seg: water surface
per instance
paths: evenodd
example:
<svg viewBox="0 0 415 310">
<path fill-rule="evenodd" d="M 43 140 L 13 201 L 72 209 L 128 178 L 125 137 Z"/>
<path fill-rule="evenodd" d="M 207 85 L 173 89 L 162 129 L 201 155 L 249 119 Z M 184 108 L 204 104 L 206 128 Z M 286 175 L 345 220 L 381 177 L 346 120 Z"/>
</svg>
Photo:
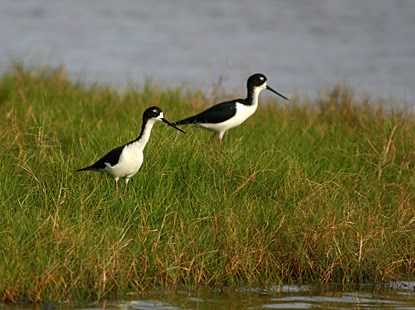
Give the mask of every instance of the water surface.
<svg viewBox="0 0 415 310">
<path fill-rule="evenodd" d="M 315 95 L 321 89 L 339 82 L 345 81 L 359 93 L 366 92 L 377 97 L 392 97 L 413 103 L 413 90 L 415 83 L 415 0 L 289 0 L 219 0 L 199 1 L 177 0 L 173 1 L 131 0 L 84 0 L 61 1 L 37 0 L 2 0 L 0 4 L 0 71 L 6 70 L 14 60 L 30 65 L 53 65 L 64 64 L 72 77 L 94 82 L 108 83 L 117 87 L 131 83 L 141 85 L 147 77 L 164 85 L 172 86 L 184 84 L 199 87 L 208 91 L 214 86 L 220 76 L 224 76 L 222 89 L 244 95 L 246 78 L 253 73 L 262 72 L 268 76 L 270 85 L 287 95 L 298 92 L 302 95 Z"/>
<path fill-rule="evenodd" d="M 141 293 L 132 293 L 122 299 L 116 300 L 102 301 L 97 303 L 83 304 L 59 305 L 52 303 L 41 304 L 41 308 L 50 310 L 55 309 L 136 309 L 146 310 L 155 309 L 170 310 L 193 309 L 325 309 L 415 309 L 415 282 L 396 281 L 382 285 L 360 285 L 353 289 L 346 289 L 339 285 L 324 286 L 312 285 L 295 286 L 285 285 L 276 286 L 270 289 L 202 289 L 195 291 L 180 290 L 176 291 L 154 290 Z M 6 310 L 27 309 L 33 308 L 29 305 L 19 304 L 2 306 Z"/>
</svg>

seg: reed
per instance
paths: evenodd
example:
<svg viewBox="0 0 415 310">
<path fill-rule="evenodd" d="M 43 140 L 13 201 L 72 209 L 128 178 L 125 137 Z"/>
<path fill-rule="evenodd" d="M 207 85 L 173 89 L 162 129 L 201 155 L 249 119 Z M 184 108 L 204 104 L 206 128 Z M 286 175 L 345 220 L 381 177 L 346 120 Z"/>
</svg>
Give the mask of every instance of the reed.
<svg viewBox="0 0 415 310">
<path fill-rule="evenodd" d="M 103 86 L 70 81 L 63 68 L 29 70 L 17 64 L 14 69 L 0 76 L 0 195 L 0 300 L 5 301 L 83 301 L 100 299 L 155 287 L 240 286 L 268 286 L 277 283 L 310 282 L 351 284 L 415 278 L 415 167 L 415 128 L 413 116 L 402 109 L 388 106 L 392 101 L 377 106 L 366 97 L 359 98 L 343 85 L 336 86 L 312 102 L 295 98 L 289 104 L 262 97 L 257 113 L 241 126 L 225 134 L 222 150 L 214 146 L 206 148 L 210 133 L 196 128 L 186 128 L 186 136 L 157 123 L 147 146 L 142 169 L 130 182 L 126 200 L 115 199 L 113 191 L 113 180 L 97 173 L 74 174 L 75 169 L 91 163 L 107 151 L 137 136 L 140 130 L 142 113 L 147 106 L 160 106 L 169 120 L 175 120 L 199 111 L 211 100 L 201 90 L 164 89 L 148 83 L 141 89 L 130 88 L 122 92 Z"/>
</svg>

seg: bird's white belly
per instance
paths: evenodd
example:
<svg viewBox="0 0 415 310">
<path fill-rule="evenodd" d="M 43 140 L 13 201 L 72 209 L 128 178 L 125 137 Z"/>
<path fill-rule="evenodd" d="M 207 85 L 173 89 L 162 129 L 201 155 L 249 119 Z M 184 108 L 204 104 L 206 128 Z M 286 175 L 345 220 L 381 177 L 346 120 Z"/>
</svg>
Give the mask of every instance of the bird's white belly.
<svg viewBox="0 0 415 310">
<path fill-rule="evenodd" d="M 220 132 L 224 132 L 230 129 L 238 126 L 248 119 L 250 116 L 254 114 L 257 108 L 257 104 L 251 105 L 249 106 L 238 103 L 236 104 L 237 112 L 232 118 L 220 123 L 210 123 L 202 124 L 204 123 L 199 124 L 200 126 L 213 131 Z"/>
<path fill-rule="evenodd" d="M 115 165 L 111 167 L 108 163 L 105 172 L 115 178 L 130 178 L 136 174 L 140 169 L 143 162 L 143 153 L 138 154 L 128 150 L 124 150 L 120 157 L 119 162 Z"/>
</svg>

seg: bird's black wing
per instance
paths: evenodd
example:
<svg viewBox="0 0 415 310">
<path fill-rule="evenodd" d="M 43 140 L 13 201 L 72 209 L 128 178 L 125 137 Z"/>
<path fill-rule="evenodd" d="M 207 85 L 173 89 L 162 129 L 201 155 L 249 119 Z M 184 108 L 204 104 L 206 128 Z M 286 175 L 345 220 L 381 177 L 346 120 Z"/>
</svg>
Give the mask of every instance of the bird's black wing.
<svg viewBox="0 0 415 310">
<path fill-rule="evenodd" d="M 241 99 L 237 100 L 234 100 L 217 104 L 202 112 L 198 114 L 182 120 L 178 121 L 173 124 L 180 125 L 200 123 L 220 123 L 225 121 L 232 117 L 236 114 L 236 103 L 242 101 Z"/>
<path fill-rule="evenodd" d="M 100 159 L 90 166 L 76 170 L 77 171 L 81 171 L 98 169 L 102 169 L 106 168 L 106 167 L 105 163 L 109 163 L 112 166 L 116 165 L 118 162 L 123 149 L 126 145 L 123 145 L 112 150 L 105 155 Z"/>
</svg>

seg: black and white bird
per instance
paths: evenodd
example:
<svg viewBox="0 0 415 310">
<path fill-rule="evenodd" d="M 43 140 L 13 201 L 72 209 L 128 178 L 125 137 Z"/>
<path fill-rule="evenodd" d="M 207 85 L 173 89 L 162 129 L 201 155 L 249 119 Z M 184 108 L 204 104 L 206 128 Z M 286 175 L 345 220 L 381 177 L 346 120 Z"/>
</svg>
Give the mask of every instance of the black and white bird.
<svg viewBox="0 0 415 310">
<path fill-rule="evenodd" d="M 143 162 L 143 151 L 150 137 L 151 131 L 153 126 L 157 121 L 161 121 L 184 133 L 186 133 L 175 126 L 164 118 L 162 110 L 155 106 L 154 106 L 144 110 L 142 122 L 142 128 L 140 134 L 136 139 L 114 149 L 108 153 L 92 165 L 76 170 L 77 171 L 84 171 L 91 170 L 100 171 L 114 178 L 115 182 L 115 190 L 117 198 L 118 196 L 118 182 L 120 178 L 125 178 L 125 184 L 122 196 L 124 199 L 127 189 L 127 185 L 131 177 L 133 177 L 139 170 Z"/>
<path fill-rule="evenodd" d="M 209 142 L 210 145 L 217 134 L 218 134 L 218 144 L 221 145 L 223 136 L 227 130 L 239 126 L 251 116 L 254 114 L 258 106 L 258 98 L 261 91 L 267 89 L 287 100 L 290 100 L 267 85 L 267 78 L 262 73 L 251 75 L 247 81 L 247 99 L 238 99 L 217 104 L 198 114 L 173 123 L 175 125 L 186 125 L 193 124 L 214 132 L 212 137 Z"/>
</svg>

